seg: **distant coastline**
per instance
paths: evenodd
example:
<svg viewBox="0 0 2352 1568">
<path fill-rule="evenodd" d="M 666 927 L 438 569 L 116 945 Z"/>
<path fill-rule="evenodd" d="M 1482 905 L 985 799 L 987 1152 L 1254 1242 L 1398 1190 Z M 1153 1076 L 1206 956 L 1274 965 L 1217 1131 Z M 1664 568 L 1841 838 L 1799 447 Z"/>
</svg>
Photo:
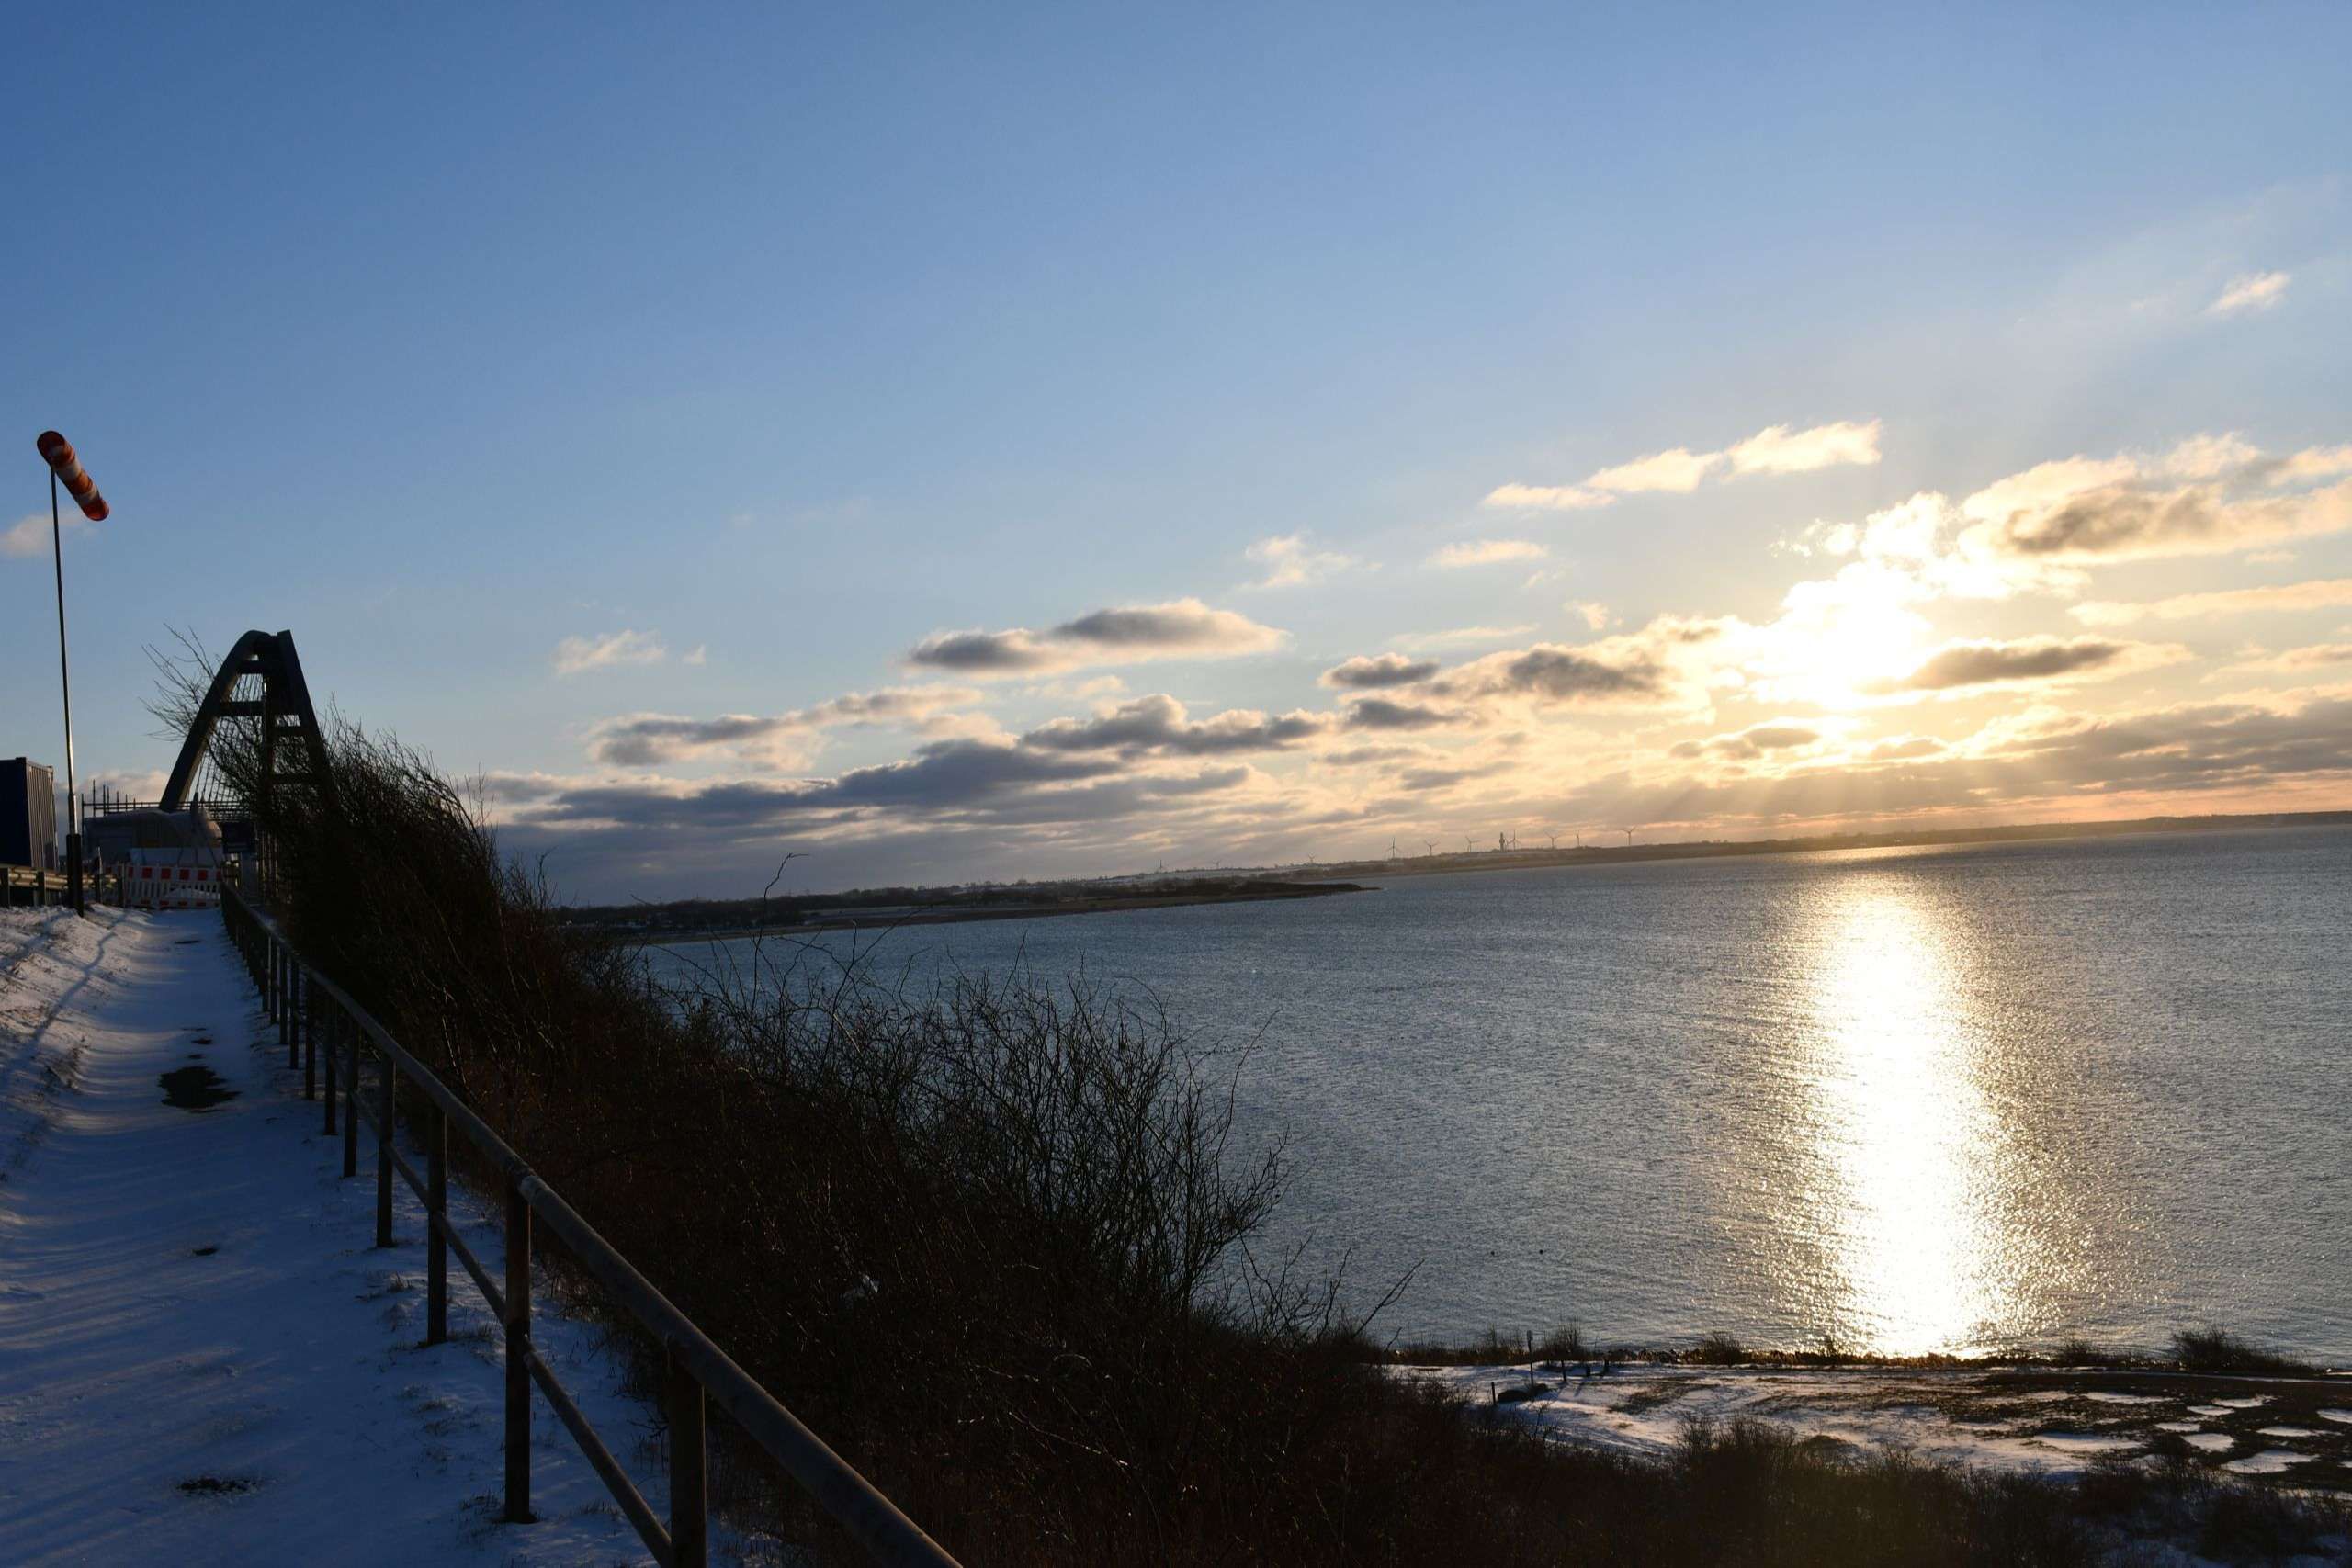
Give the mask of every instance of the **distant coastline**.
<svg viewBox="0 0 2352 1568">
<path fill-rule="evenodd" d="M 1743 855 L 1822 852 L 1859 849 L 1925 847 L 2163 833 L 2352 826 L 2352 810 L 2336 811 L 2165 817 L 2072 823 L 2008 825 L 1962 829 L 1899 830 L 1746 840 L 1687 840 L 1659 843 L 1532 849 L 1486 849 L 1384 860 L 1319 863 L 1302 868 L 1268 868 L 1287 871 L 1302 869 L 1319 875 L 1423 874 Z"/>
<path fill-rule="evenodd" d="M 784 919 L 710 925 L 608 927 L 615 934 L 659 943 L 733 940 L 769 935 L 799 935 L 838 931 L 873 931 L 911 926 L 1120 912 L 1196 905 L 1283 900 L 1378 890 L 1347 882 L 1306 882 L 1253 878 L 1234 885 L 1122 892 L 1104 889 L 1081 894 L 1060 889 L 1012 900 L 941 904 L 902 903 L 882 908 L 849 907 L 833 913 L 808 914 Z"/>
<path fill-rule="evenodd" d="M 787 896 L 772 899 L 687 900 L 626 906 L 579 906 L 566 911 L 567 924 L 621 940 L 666 942 L 1129 911 L 1210 904 L 1279 900 L 1379 890 L 1359 879 L 1569 867 L 1641 862 L 2045 840 L 2146 834 L 2352 826 L 2352 810 L 2318 812 L 2214 815 L 1932 829 L 1906 829 L 1746 840 L 1713 840 L 1529 849 L 1517 847 L 1247 869 L 1184 869 L 1098 878 L 937 887 L 902 887 Z"/>
</svg>

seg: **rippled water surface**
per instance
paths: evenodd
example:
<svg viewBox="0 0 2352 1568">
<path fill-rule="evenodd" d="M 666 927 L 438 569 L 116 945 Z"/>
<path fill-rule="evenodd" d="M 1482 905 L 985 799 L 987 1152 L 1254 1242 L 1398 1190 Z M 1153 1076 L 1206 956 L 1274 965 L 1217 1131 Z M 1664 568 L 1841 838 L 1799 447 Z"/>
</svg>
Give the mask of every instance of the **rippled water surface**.
<svg viewBox="0 0 2352 1568">
<path fill-rule="evenodd" d="M 1147 986 L 1195 1041 L 1225 1047 L 1259 1040 L 1242 1082 L 1248 1134 L 1286 1130 L 1293 1178 L 1280 1226 L 1369 1283 L 1421 1266 L 1385 1326 L 1417 1337 L 1576 1322 L 1606 1337 L 1663 1342 L 1713 1329 L 1778 1346 L 1819 1341 L 1904 1352 L 1979 1349 L 2071 1335 L 2154 1345 L 2180 1325 L 2211 1320 L 2298 1352 L 2344 1359 L 2352 1346 L 2352 829 L 2288 829 L 1397 877 L 1374 895 L 910 929 L 888 936 L 877 955 L 888 968 L 1006 967 Z"/>
</svg>

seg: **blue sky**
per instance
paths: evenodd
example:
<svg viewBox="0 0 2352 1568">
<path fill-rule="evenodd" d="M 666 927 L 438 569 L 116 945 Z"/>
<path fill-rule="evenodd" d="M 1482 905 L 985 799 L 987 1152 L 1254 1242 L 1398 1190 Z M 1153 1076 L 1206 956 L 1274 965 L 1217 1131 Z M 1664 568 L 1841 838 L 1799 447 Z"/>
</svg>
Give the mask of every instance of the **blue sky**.
<svg viewBox="0 0 2352 1568">
<path fill-rule="evenodd" d="M 815 886 L 1359 854 L 1404 840 L 1635 824 L 1665 837 L 1887 820 L 2031 818 L 2352 802 L 2344 738 L 2352 613 L 2343 512 L 2352 293 L 2343 7 L 1651 9 L 1609 17 L 1533 7 L 817 11 L 556 6 L 370 13 L 109 7 L 15 23 L 25 73 L 6 99 L 7 412 L 23 442 L 18 502 L 1 505 L 2 752 L 56 757 L 52 638 L 37 432 L 73 437 L 116 511 L 67 540 L 83 765 L 130 785 L 170 764 L 143 712 L 146 646 L 184 625 L 222 649 L 247 626 L 295 630 L 315 688 L 491 784 L 505 830 L 581 897 L 754 890 L 783 849 L 805 850 Z M 2207 523 L 2060 545 L 2051 531 L 2084 506 L 2209 508 Z M 937 634 L 1021 629 L 983 669 L 910 657 Z M 1175 606 L 1114 639 L 1052 635 L 1098 611 Z M 1395 653 L 1366 687 L 1324 672 Z M 2272 597 L 2182 607 L 2183 595 L 2244 589 Z"/>
</svg>

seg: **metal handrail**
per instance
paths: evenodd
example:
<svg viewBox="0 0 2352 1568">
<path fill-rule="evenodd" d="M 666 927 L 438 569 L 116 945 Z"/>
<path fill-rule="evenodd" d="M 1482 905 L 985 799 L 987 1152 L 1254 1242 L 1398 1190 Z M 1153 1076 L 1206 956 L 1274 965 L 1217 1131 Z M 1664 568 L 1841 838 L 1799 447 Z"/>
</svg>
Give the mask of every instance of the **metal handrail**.
<svg viewBox="0 0 2352 1568">
<path fill-rule="evenodd" d="M 427 1346 L 447 1338 L 449 1250 L 453 1250 L 503 1325 L 505 1346 L 505 1520 L 530 1523 L 530 1386 L 535 1381 L 657 1561 L 670 1568 L 707 1568 L 707 1542 L 706 1398 L 714 1401 L 876 1561 L 887 1563 L 956 1568 L 954 1559 L 720 1349 L 588 1224 L 484 1122 L 345 992 L 301 958 L 276 922 L 232 885 L 221 888 L 224 920 L 263 996 L 293 1066 L 304 1072 L 304 1097 L 313 1099 L 324 1066 L 324 1132 L 338 1133 L 337 1089 L 342 1089 L 343 1175 L 356 1175 L 358 1124 L 364 1116 L 377 1134 L 376 1246 L 391 1247 L 393 1178 L 403 1179 L 425 1205 L 427 1219 Z M 530 1341 L 533 1218 L 544 1223 L 579 1264 L 662 1347 L 666 1365 L 664 1404 L 670 1429 L 670 1515 L 665 1528 Z M 486 1158 L 506 1197 L 505 1282 L 498 1287 L 447 1217 L 448 1133 L 454 1127 Z M 398 1086 L 405 1076 L 426 1098 L 426 1171 L 423 1179 L 396 1146 Z M 365 1053 L 379 1056 L 375 1105 L 364 1107 L 359 1089 Z"/>
<path fill-rule="evenodd" d="M 0 865 L 0 907 L 51 907 L 68 903 L 71 879 L 67 871 L 19 865 Z M 92 876 L 87 884 L 87 898 L 94 902 L 121 904 L 124 900 L 120 869 L 111 867 Z"/>
</svg>

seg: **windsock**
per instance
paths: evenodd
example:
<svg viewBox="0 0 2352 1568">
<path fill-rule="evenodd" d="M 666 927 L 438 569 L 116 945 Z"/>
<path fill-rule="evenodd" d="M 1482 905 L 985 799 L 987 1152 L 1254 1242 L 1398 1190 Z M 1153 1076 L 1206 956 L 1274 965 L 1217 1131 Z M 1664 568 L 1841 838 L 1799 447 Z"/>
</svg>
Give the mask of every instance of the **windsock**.
<svg viewBox="0 0 2352 1568">
<path fill-rule="evenodd" d="M 61 434 L 52 430 L 42 433 L 37 439 L 37 447 L 86 518 L 92 521 L 103 521 L 109 515 L 109 507 L 93 480 L 81 465 L 72 446 Z"/>
</svg>

